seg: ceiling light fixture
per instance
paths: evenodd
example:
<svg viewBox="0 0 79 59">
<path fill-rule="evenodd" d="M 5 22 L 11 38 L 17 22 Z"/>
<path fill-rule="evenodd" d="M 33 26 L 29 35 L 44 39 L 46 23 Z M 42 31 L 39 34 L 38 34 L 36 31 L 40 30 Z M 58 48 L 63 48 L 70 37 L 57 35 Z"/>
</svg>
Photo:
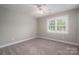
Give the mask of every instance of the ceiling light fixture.
<svg viewBox="0 0 79 59">
<path fill-rule="evenodd" d="M 45 4 L 35 4 L 35 6 L 37 10 L 38 13 L 43 14 L 47 14 L 49 12 L 48 9 L 47 5 Z"/>
</svg>

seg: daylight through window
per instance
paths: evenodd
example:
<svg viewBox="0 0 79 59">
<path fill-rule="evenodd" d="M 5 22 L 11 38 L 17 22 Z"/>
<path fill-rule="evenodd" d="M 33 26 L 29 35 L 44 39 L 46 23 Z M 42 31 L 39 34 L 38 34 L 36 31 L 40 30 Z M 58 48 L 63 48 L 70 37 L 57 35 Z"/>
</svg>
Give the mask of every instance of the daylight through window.
<svg viewBox="0 0 79 59">
<path fill-rule="evenodd" d="M 48 27 L 47 25 L 48 32 L 63 33 L 68 33 L 68 16 L 66 14 L 65 16 L 55 17 L 49 20 L 48 21 Z"/>
</svg>

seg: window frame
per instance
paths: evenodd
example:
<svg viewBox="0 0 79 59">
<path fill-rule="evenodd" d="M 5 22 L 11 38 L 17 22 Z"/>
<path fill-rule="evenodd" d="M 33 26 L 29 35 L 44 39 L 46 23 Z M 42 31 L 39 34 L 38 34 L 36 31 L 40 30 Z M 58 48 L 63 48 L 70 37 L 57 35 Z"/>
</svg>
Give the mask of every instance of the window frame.
<svg viewBox="0 0 79 59">
<path fill-rule="evenodd" d="M 62 34 L 67 33 L 68 33 L 68 28 L 69 24 L 67 23 L 69 23 L 68 19 L 69 21 L 69 16 L 67 15 L 63 15 L 65 16 L 60 16 L 54 17 L 48 20 L 47 21 L 47 32 L 52 33 L 64 33 Z M 62 19 L 63 20 L 64 19 L 66 24 L 65 27 L 66 25 L 66 30 L 64 31 L 58 31 L 57 28 L 57 21 L 58 19 Z M 55 23 L 56 30 L 54 31 L 50 31 L 49 28 L 49 23 L 51 20 L 55 20 L 56 25 Z"/>
</svg>

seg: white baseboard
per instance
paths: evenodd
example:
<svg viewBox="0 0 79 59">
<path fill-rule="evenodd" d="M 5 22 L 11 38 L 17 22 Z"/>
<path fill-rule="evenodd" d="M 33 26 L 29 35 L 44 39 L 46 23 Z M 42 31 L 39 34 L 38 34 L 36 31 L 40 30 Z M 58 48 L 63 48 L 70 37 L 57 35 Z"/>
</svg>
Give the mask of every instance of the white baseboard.
<svg viewBox="0 0 79 59">
<path fill-rule="evenodd" d="M 18 41 L 11 43 L 4 45 L 0 46 L 0 48 L 3 48 L 9 46 L 16 44 L 29 40 L 36 38 L 37 37 L 31 37 L 29 38 L 28 38 Z"/>
<path fill-rule="evenodd" d="M 79 44 L 71 42 L 59 40 L 54 39 L 42 36 L 38 36 L 38 38 L 41 38 L 51 40 L 64 43 L 76 46 L 79 46 Z"/>
<path fill-rule="evenodd" d="M 33 37 L 27 38 L 22 40 L 11 43 L 4 45 L 0 46 L 0 48 L 3 48 L 9 46 L 16 44 L 29 40 L 37 38 L 41 38 L 51 40 L 60 42 L 72 45 L 79 46 L 79 44 L 70 42 L 59 40 L 54 39 L 42 36 L 36 36 L 38 37 L 35 36 Z"/>
</svg>

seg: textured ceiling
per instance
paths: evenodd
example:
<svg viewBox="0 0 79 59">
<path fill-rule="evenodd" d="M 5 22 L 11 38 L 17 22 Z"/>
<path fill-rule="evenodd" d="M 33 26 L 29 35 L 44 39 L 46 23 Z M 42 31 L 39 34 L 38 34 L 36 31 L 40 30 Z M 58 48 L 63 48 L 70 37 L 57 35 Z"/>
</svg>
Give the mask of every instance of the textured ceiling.
<svg viewBox="0 0 79 59">
<path fill-rule="evenodd" d="M 36 16 L 36 17 L 43 16 L 43 15 L 39 14 L 35 8 L 33 4 L 8 4 L 8 5 L 7 4 L 6 5 L 0 5 L 0 7 L 3 7 L 11 10 L 16 12 L 24 12 L 24 13 L 27 13 L 27 12 L 31 13 Z M 75 8 L 79 8 L 79 5 L 78 4 L 47 4 L 47 7 L 51 13 L 57 13 L 57 12 L 67 11 L 67 10 L 75 9 Z M 45 15 L 45 14 L 44 14 Z"/>
<path fill-rule="evenodd" d="M 77 8 L 79 8 L 79 5 L 77 4 L 49 4 L 48 7 L 51 12 L 54 13 L 65 11 Z"/>
</svg>

